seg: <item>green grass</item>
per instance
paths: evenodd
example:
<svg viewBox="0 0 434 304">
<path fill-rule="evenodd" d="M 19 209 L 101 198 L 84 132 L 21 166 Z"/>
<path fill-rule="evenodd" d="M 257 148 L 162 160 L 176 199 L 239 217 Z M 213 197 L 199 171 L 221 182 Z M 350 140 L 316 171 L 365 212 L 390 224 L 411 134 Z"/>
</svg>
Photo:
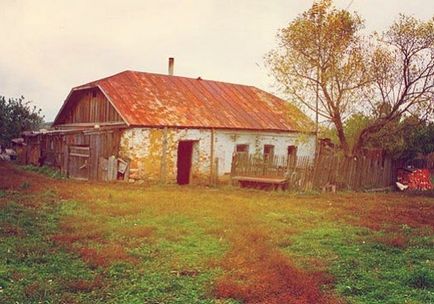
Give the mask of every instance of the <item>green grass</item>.
<svg viewBox="0 0 434 304">
<path fill-rule="evenodd" d="M 46 237 L 55 231 L 59 214 L 58 205 L 51 191 L 36 195 L 15 193 L 9 194 L 7 202 L 2 206 L 0 216 L 0 240 L 1 244 L 0 249 L 0 284 L 1 288 L 0 299 L 2 303 L 39 303 L 43 301 L 58 303 L 67 299 L 68 290 L 67 286 L 69 282 L 81 279 L 92 279 L 98 272 L 91 270 L 78 258 L 69 253 L 54 247 L 52 243 Z M 22 203 L 23 201 L 39 200 L 41 204 L 39 208 L 25 207 Z"/>
<path fill-rule="evenodd" d="M 58 179 L 64 179 L 65 177 L 60 171 L 51 167 L 47 166 L 40 166 L 28 165 L 24 165 L 26 166 L 21 166 L 21 168 L 27 171 L 34 172 L 45 175 L 51 178 Z"/>
<path fill-rule="evenodd" d="M 260 261 L 264 257 L 285 263 L 275 252 L 281 253 L 306 274 L 326 273 L 332 277 L 322 283 L 321 290 L 328 292 L 348 303 L 434 303 L 434 242 L 432 226 L 426 224 L 427 215 L 432 214 L 434 199 L 420 196 L 404 196 L 393 194 L 370 194 L 344 193 L 333 195 L 303 195 L 233 189 L 229 187 L 209 189 L 198 187 L 156 186 L 144 188 L 122 184 L 90 184 L 46 178 L 29 186 L 24 172 L 18 179 L 15 189 L 0 189 L 0 303 L 240 303 L 215 293 L 214 287 L 221 278 L 229 278 L 233 270 L 237 270 L 237 280 L 247 280 L 254 275 L 253 285 L 237 286 L 245 293 L 267 287 L 261 279 L 264 273 L 278 284 L 282 275 L 274 277 L 259 267 L 276 264 Z M 376 217 L 374 221 L 383 221 L 377 230 L 370 229 L 371 216 L 384 213 L 384 218 Z M 46 169 L 25 168 L 47 175 Z M 418 220 L 406 222 L 408 213 Z M 230 269 L 231 262 L 244 268 Z M 395 210 L 400 217 L 389 216 Z"/>
<path fill-rule="evenodd" d="M 85 303 L 215 303 L 209 292 L 212 281 L 219 273 L 219 268 L 209 269 L 206 263 L 209 259 L 221 257 L 225 247 L 216 239 L 208 235 L 190 219 L 182 215 L 155 217 L 150 218 L 145 214 L 140 218 L 135 217 L 135 222 L 146 226 L 153 225 L 159 227 L 155 242 L 142 242 L 128 249 L 130 254 L 140 260 L 140 264 L 136 265 L 126 262 L 117 262 L 108 267 L 94 267 L 87 265 L 76 255 L 53 243 L 49 238 L 57 231 L 59 218 L 74 214 L 86 215 L 90 221 L 98 220 L 99 214 L 90 214 L 83 210 L 81 202 L 73 201 L 58 202 L 51 192 L 40 194 L 27 194 L 2 192 L 8 199 L 1 209 L 0 218 L 1 236 L 0 259 L 0 303 L 38 303 L 42 302 L 53 303 L 76 301 Z M 107 224 L 108 237 L 116 238 L 116 228 L 126 223 L 124 217 L 112 217 Z M 40 204 L 38 208 L 26 207 L 23 202 L 37 200 Z M 173 231 L 183 231 L 182 235 L 174 237 Z M 97 279 L 101 279 L 102 283 L 92 283 Z M 84 287 L 77 282 L 86 282 Z"/>
<path fill-rule="evenodd" d="M 285 249 L 289 254 L 294 256 L 304 267 L 308 267 L 306 257 L 318 258 L 330 265 L 330 272 L 334 275 L 336 291 L 347 299 L 349 303 L 434 303 L 434 254 L 432 237 L 417 237 L 417 231 L 405 232 L 411 234 L 411 240 L 406 248 L 399 248 L 377 242 L 377 238 L 383 236 L 385 232 L 377 232 L 366 229 L 343 226 L 330 223 L 326 223 L 292 238 L 292 244 Z"/>
</svg>

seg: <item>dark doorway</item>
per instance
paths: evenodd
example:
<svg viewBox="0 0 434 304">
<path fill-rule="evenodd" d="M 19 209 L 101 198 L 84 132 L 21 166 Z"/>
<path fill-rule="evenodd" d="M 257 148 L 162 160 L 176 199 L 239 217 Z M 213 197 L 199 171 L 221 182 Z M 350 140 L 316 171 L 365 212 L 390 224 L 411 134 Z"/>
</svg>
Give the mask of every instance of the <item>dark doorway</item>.
<svg viewBox="0 0 434 304">
<path fill-rule="evenodd" d="M 289 167 L 295 168 L 297 161 L 297 146 L 288 146 L 287 154 L 288 158 L 288 163 Z"/>
<path fill-rule="evenodd" d="M 178 145 L 177 166 L 177 183 L 181 185 L 190 184 L 190 177 L 192 161 L 192 157 L 193 147 L 194 141 L 180 141 Z"/>
</svg>

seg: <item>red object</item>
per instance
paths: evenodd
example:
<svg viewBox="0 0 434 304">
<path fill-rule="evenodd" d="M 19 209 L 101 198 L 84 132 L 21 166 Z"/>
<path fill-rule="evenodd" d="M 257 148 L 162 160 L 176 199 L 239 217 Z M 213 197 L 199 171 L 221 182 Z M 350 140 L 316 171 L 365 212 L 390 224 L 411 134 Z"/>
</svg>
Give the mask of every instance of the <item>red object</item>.
<svg viewBox="0 0 434 304">
<path fill-rule="evenodd" d="M 55 126 L 58 119 L 66 109 L 66 105 L 75 91 L 99 87 L 126 123 L 131 126 L 145 126 L 150 127 L 163 126 L 174 127 L 209 128 L 290 131 L 300 131 L 313 130 L 311 120 L 293 105 L 273 95 L 252 86 L 200 79 L 132 71 L 125 71 L 115 75 L 73 88 L 67 98 L 54 122 Z"/>
<path fill-rule="evenodd" d="M 411 171 L 403 169 L 398 172 L 398 182 L 408 186 L 408 190 L 421 190 L 423 191 L 428 190 L 432 190 L 433 186 L 430 177 L 430 171 L 427 169 L 416 169 Z"/>
</svg>

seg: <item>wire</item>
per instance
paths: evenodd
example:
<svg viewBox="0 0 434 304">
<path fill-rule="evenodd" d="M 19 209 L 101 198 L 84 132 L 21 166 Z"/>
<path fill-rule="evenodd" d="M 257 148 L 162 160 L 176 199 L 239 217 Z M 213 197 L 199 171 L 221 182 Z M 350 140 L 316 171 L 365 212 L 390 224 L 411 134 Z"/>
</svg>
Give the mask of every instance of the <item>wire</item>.
<svg viewBox="0 0 434 304">
<path fill-rule="evenodd" d="M 347 5 L 346 10 L 348 10 L 351 6 L 353 4 L 354 0 L 351 0 L 349 4 Z"/>
</svg>

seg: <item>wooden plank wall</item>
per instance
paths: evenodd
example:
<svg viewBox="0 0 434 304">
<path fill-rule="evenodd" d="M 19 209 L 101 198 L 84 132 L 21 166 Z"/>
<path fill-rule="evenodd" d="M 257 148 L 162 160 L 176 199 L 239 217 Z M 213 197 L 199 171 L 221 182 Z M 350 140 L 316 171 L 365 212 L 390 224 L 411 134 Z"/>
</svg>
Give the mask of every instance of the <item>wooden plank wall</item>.
<svg viewBox="0 0 434 304">
<path fill-rule="evenodd" d="M 113 130 L 100 130 L 82 131 L 70 134 L 45 134 L 41 135 L 41 157 L 45 164 L 59 169 L 62 173 L 67 174 L 68 168 L 68 155 L 69 151 L 68 147 L 73 146 L 88 146 L 90 150 L 90 155 L 88 163 L 89 167 L 89 175 L 88 179 L 93 180 L 100 180 L 101 178 L 98 167 L 99 163 L 99 158 L 107 158 L 113 155 L 117 157 L 118 156 L 121 133 L 117 128 Z"/>
<path fill-rule="evenodd" d="M 70 97 L 68 104 L 62 112 L 61 116 L 58 120 L 57 125 L 61 124 L 84 123 L 92 123 L 115 122 L 122 122 L 122 119 L 115 109 L 99 89 L 95 88 L 96 89 L 91 89 L 74 92 Z"/>
</svg>

